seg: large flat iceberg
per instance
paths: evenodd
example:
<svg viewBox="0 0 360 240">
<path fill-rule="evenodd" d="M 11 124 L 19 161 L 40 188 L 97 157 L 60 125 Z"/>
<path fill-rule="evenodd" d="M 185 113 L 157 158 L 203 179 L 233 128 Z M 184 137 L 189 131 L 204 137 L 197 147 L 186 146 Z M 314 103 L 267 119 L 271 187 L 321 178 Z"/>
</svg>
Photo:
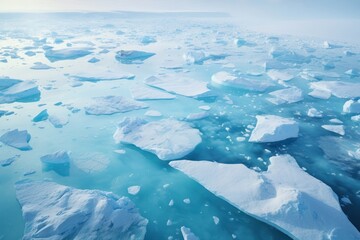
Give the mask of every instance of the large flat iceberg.
<svg viewBox="0 0 360 240">
<path fill-rule="evenodd" d="M 278 155 L 270 158 L 270 165 L 267 171 L 263 172 L 256 172 L 248 168 L 242 164 L 224 164 L 215 162 L 203 161 L 190 161 L 186 160 L 169 162 L 171 166 L 183 172 L 201 184 L 216 195 L 230 203 L 242 211 L 263 221 L 276 227 L 291 237 L 297 239 L 304 239 L 321 240 L 326 239 L 339 240 L 348 239 L 354 240 L 360 238 L 360 234 L 357 229 L 353 226 L 341 209 L 336 195 L 330 187 L 310 175 L 301 169 L 294 158 L 289 155 Z"/>
<path fill-rule="evenodd" d="M 105 192 L 97 190 L 82 190 L 57 184 L 49 181 L 43 181 L 35 182 L 23 180 L 15 184 L 16 194 L 18 200 L 22 208 L 23 216 L 25 223 L 24 239 L 49 239 L 53 240 L 70 239 L 143 239 L 146 232 L 146 226 L 149 221 L 141 216 L 133 203 L 127 197 L 119 197 L 109 192 Z"/>
<path fill-rule="evenodd" d="M 299 126 L 297 122 L 293 119 L 285 118 L 274 115 L 256 115 L 257 121 L 256 126 L 252 132 L 250 137 L 249 142 L 275 142 L 284 140 L 290 138 L 297 138 L 299 130 Z"/>
<path fill-rule="evenodd" d="M 164 119 L 159 121 L 149 122 L 139 118 L 126 118 L 121 122 L 120 122 L 116 131 L 113 136 L 116 143 L 125 143 L 132 144 L 144 150 L 156 154 L 160 160 L 170 160 L 182 158 L 193 151 L 198 144 L 202 141 L 199 130 L 191 127 L 188 123 L 170 119 Z"/>
</svg>

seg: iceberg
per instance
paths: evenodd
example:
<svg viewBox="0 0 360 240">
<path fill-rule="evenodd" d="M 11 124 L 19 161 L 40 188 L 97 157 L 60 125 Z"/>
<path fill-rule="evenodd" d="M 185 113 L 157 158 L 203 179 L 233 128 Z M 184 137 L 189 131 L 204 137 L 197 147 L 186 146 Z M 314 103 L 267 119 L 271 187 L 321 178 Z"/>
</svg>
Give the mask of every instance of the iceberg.
<svg viewBox="0 0 360 240">
<path fill-rule="evenodd" d="M 256 115 L 257 123 L 249 138 L 249 142 L 275 142 L 284 140 L 290 138 L 297 138 L 299 130 L 299 124 L 295 120 L 281 117 L 273 115 Z"/>
<path fill-rule="evenodd" d="M 82 190 L 58 184 L 48 181 L 33 181 L 23 180 L 15 183 L 16 196 L 21 206 L 25 223 L 24 239 L 50 239 L 55 240 L 68 239 L 72 239 L 76 240 L 85 239 L 93 240 L 98 239 L 144 239 L 148 220 L 141 216 L 133 203 L 126 197 L 119 197 L 110 192 L 105 192 L 97 190 Z"/>
<path fill-rule="evenodd" d="M 272 97 L 266 99 L 274 104 L 278 105 L 286 103 L 289 104 L 298 102 L 303 100 L 302 92 L 301 89 L 300 89 L 296 87 L 291 87 L 283 89 L 282 89 L 271 92 L 268 94 Z"/>
<path fill-rule="evenodd" d="M 314 90 L 322 92 L 326 92 L 338 98 L 353 98 L 360 97 L 360 83 L 343 82 L 337 81 L 321 81 L 317 82 L 314 82 L 310 83 L 310 88 L 314 89 Z"/>
<path fill-rule="evenodd" d="M 93 115 L 111 115 L 117 113 L 122 113 L 140 109 L 148 108 L 148 106 L 144 103 L 125 98 L 126 97 L 118 96 L 106 96 L 104 97 L 97 97 L 93 98 L 93 103 L 88 106 L 85 107 L 85 110 L 86 114 Z"/>
<path fill-rule="evenodd" d="M 346 113 L 360 113 L 360 99 L 356 101 L 354 100 L 350 100 L 346 101 L 344 105 L 343 106 L 343 112 Z"/>
<path fill-rule="evenodd" d="M 177 97 L 176 96 L 167 92 L 161 91 L 157 89 L 150 87 L 145 86 L 138 84 L 131 88 L 130 89 L 132 97 L 136 100 L 167 100 L 174 99 Z"/>
<path fill-rule="evenodd" d="M 269 88 L 269 87 L 274 86 L 272 83 L 258 80 L 254 80 L 248 79 L 241 77 L 237 77 L 229 73 L 224 71 L 220 71 L 212 75 L 211 80 L 212 84 L 216 86 L 217 85 L 234 88 L 243 89 L 253 91 L 257 91 L 262 92 Z"/>
<path fill-rule="evenodd" d="M 94 50 L 91 48 L 66 48 L 62 49 L 54 50 L 52 48 L 45 50 L 45 57 L 51 62 L 53 62 L 65 60 L 72 60 L 80 58 L 88 55 L 92 53 L 91 50 Z"/>
<path fill-rule="evenodd" d="M 317 240 L 330 239 L 334 240 L 351 239 L 360 239 L 360 233 L 351 223 L 343 212 L 339 204 L 338 198 L 331 188 L 322 182 L 313 177 L 301 169 L 294 158 L 289 155 L 277 155 L 269 158 L 270 164 L 267 171 L 263 172 L 256 172 L 242 164 L 227 164 L 205 161 L 195 161 L 183 160 L 170 162 L 170 166 L 179 170 L 198 182 L 210 191 L 219 197 L 227 201 L 242 211 L 277 228 L 294 239 L 308 239 Z M 223 176 L 218 178 L 213 176 Z"/>
<path fill-rule="evenodd" d="M 126 117 L 120 122 L 113 136 L 116 143 L 120 143 L 132 144 L 143 150 L 156 154 L 160 160 L 170 160 L 182 158 L 192 152 L 198 144 L 202 141 L 199 130 L 191 127 L 188 123 L 171 119 L 167 119 L 151 122 L 147 122 L 146 120 L 139 118 L 130 118 Z"/>
<path fill-rule="evenodd" d="M 122 51 L 118 51 L 115 57 L 118 61 L 124 64 L 127 64 L 140 63 L 149 58 L 155 55 L 155 53 L 140 51 L 132 50 L 126 51 L 128 50 L 120 50 Z"/>
<path fill-rule="evenodd" d="M 5 133 L 0 137 L 0 142 L 1 142 L 7 145 L 18 149 L 23 151 L 30 150 L 32 149 L 29 143 L 31 136 L 26 130 L 20 131 L 17 129 L 13 130 L 12 130 Z"/>
<path fill-rule="evenodd" d="M 167 75 L 160 78 L 153 76 L 148 78 L 144 81 L 147 85 L 165 90 L 165 91 L 188 97 L 201 97 L 210 94 L 210 91 L 207 86 L 207 82 L 199 81 L 189 78 L 178 76 Z"/>
</svg>

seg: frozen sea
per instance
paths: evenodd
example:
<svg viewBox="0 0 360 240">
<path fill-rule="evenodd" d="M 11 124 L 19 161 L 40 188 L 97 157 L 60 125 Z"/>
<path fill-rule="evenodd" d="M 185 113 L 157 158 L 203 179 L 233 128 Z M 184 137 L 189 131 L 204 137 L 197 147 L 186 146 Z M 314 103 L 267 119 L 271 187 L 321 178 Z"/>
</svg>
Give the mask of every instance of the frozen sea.
<svg viewBox="0 0 360 240">
<path fill-rule="evenodd" d="M 322 39 L 258 33 L 235 25 L 229 16 L 219 13 L 82 13 L 0 14 L 0 239 L 81 239 L 86 236 L 91 239 L 277 239 L 360 239 L 360 45 Z"/>
</svg>

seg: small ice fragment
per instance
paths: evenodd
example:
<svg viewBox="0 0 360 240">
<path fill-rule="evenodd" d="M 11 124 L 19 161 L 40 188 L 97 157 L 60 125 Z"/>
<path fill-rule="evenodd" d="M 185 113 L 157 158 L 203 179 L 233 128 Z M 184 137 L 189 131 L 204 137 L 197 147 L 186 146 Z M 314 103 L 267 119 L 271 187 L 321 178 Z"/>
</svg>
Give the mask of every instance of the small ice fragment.
<svg viewBox="0 0 360 240">
<path fill-rule="evenodd" d="M 132 186 L 128 187 L 128 193 L 132 195 L 136 195 L 140 192 L 141 188 L 142 187 L 135 185 L 137 186 Z"/>
</svg>

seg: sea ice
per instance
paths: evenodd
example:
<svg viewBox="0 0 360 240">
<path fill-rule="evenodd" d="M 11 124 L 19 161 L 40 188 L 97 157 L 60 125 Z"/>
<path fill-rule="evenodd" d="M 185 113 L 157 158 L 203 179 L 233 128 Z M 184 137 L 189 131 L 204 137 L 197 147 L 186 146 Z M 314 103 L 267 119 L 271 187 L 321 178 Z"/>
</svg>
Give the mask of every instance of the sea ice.
<svg viewBox="0 0 360 240">
<path fill-rule="evenodd" d="M 297 53 L 296 52 L 284 49 L 282 49 L 272 48 L 269 53 L 269 55 L 273 58 L 277 60 L 285 63 L 300 64 L 310 63 L 311 59 L 311 57 L 304 56 Z"/>
<path fill-rule="evenodd" d="M 301 169 L 294 158 L 289 155 L 280 155 L 269 158 L 270 164 L 267 171 L 263 172 L 256 172 L 242 164 L 224 164 L 215 162 L 203 161 L 193 161 L 183 160 L 170 162 L 171 166 L 183 172 L 201 184 L 216 195 L 232 204 L 242 211 L 276 227 L 291 237 L 298 239 L 304 239 L 321 240 L 329 238 L 333 240 L 352 239 L 356 239 L 360 238 L 359 232 L 351 223 L 341 209 L 336 195 L 330 187 L 310 175 Z M 223 176 L 220 178 L 215 178 L 212 176 Z"/>
<path fill-rule="evenodd" d="M 354 100 L 350 100 L 346 101 L 344 105 L 343 106 L 343 112 L 348 113 L 356 113 L 354 114 L 360 113 L 360 99 L 356 101 Z"/>
<path fill-rule="evenodd" d="M 271 83 L 263 81 L 247 79 L 242 77 L 237 77 L 227 72 L 223 71 L 216 73 L 212 75 L 211 80 L 213 84 L 223 86 L 236 88 L 262 92 L 274 85 Z"/>
<path fill-rule="evenodd" d="M 10 87 L 0 90 L 0 104 L 3 103 L 21 102 L 24 101 L 36 101 L 39 99 L 40 95 L 40 91 L 38 90 L 38 86 L 32 81 L 22 81 L 12 85 L 12 81 Z M 0 83 L 0 89 L 1 87 L 2 83 Z"/>
<path fill-rule="evenodd" d="M 68 124 L 69 120 L 68 116 L 65 114 L 56 113 L 49 115 L 49 117 L 48 118 L 50 123 L 56 128 L 61 128 L 66 125 Z"/>
<path fill-rule="evenodd" d="M 310 108 L 307 113 L 308 116 L 310 117 L 317 118 L 321 118 L 322 116 L 322 112 L 321 112 L 315 108 Z"/>
<path fill-rule="evenodd" d="M 31 136 L 26 130 L 20 131 L 17 129 L 15 129 L 7 132 L 0 137 L 0 142 L 1 142 L 7 145 L 18 149 L 23 151 L 30 150 L 32 149 L 29 144 L 29 142 L 31 138 Z"/>
<path fill-rule="evenodd" d="M 70 158 L 67 151 L 58 151 L 52 154 L 49 154 L 45 155 L 40 158 L 43 163 L 50 164 L 69 164 L 70 162 Z"/>
<path fill-rule="evenodd" d="M 95 115 L 109 115 L 117 113 L 122 113 L 135 110 L 147 108 L 148 106 L 144 103 L 125 98 L 126 97 L 118 96 L 107 96 L 103 97 L 97 97 L 93 98 L 93 103 L 85 107 L 85 110 L 86 114 Z"/>
<path fill-rule="evenodd" d="M 343 125 L 322 125 L 321 127 L 325 129 L 326 130 L 336 133 L 343 136 L 344 134 L 345 136 L 345 130 Z"/>
<path fill-rule="evenodd" d="M 75 155 L 74 157 L 72 154 L 72 158 L 74 163 L 78 168 L 87 173 L 94 173 L 103 171 L 107 168 L 110 163 L 110 162 L 109 158 L 105 155 L 101 153 L 97 152 L 91 152 L 89 153 L 85 153 L 79 156 Z"/>
<path fill-rule="evenodd" d="M 303 100 L 302 92 L 301 89 L 300 89 L 296 87 L 290 87 L 288 88 L 282 89 L 271 92 L 268 94 L 272 97 L 271 98 L 267 98 L 267 100 L 277 105 L 286 103 L 289 104 L 301 101 Z"/>
<path fill-rule="evenodd" d="M 11 157 L 0 161 L 0 165 L 3 167 L 5 167 L 11 165 L 15 160 L 19 158 L 19 155 L 18 155 Z"/>
<path fill-rule="evenodd" d="M 15 183 L 16 196 L 22 208 L 23 216 L 25 223 L 24 239 L 50 239 L 54 240 L 69 239 L 73 239 L 77 240 L 84 239 L 143 239 L 146 232 L 146 226 L 149 221 L 141 216 L 133 203 L 127 197 L 119 197 L 109 192 L 105 192 L 97 190 L 82 190 L 57 184 L 49 181 L 43 181 L 35 182 L 23 180 Z"/>
<path fill-rule="evenodd" d="M 257 121 L 256 126 L 252 132 L 250 137 L 249 142 L 272 142 L 281 141 L 290 138 L 294 138 L 298 137 L 299 127 L 298 123 L 292 119 L 286 118 L 281 117 L 273 115 L 256 115 Z"/>
<path fill-rule="evenodd" d="M 45 56 L 49 61 L 54 62 L 64 60 L 71 60 L 83 57 L 88 55 L 92 53 L 91 50 L 94 50 L 91 48 L 68 48 L 53 50 L 52 48 L 45 50 Z"/>
<path fill-rule="evenodd" d="M 109 71 L 100 71 L 102 72 L 90 73 L 83 73 L 75 75 L 70 75 L 71 78 L 78 81 L 84 81 L 95 82 L 102 81 L 121 80 L 132 80 L 136 77 L 135 76 L 134 74 L 126 73 L 122 74 L 116 73 Z"/>
<path fill-rule="evenodd" d="M 142 62 L 147 59 L 155 55 L 155 53 L 141 51 L 131 50 L 120 50 L 122 51 L 118 51 L 115 57 L 118 61 L 124 64 L 129 64 Z"/>
<path fill-rule="evenodd" d="M 321 81 L 317 82 L 314 82 L 310 83 L 310 87 L 315 90 L 317 90 L 323 92 L 327 92 L 339 98 L 353 98 L 360 97 L 360 83 L 341 82 L 339 81 Z"/>
<path fill-rule="evenodd" d="M 277 70 L 271 70 L 267 72 L 267 74 L 272 80 L 277 81 L 288 81 L 294 78 L 294 76 L 289 73 Z"/>
<path fill-rule="evenodd" d="M 161 112 L 154 110 L 150 110 L 146 112 L 145 111 L 145 116 L 154 117 L 158 117 L 162 116 Z"/>
<path fill-rule="evenodd" d="M 137 186 L 132 186 L 128 187 L 128 193 L 132 195 L 136 195 L 140 192 L 141 188 L 142 187 L 135 185 Z"/>
<path fill-rule="evenodd" d="M 144 81 L 147 85 L 158 88 L 162 89 L 169 92 L 189 97 L 198 97 L 205 96 L 210 93 L 210 91 L 207 86 L 207 82 L 202 81 L 198 81 L 190 78 L 179 76 L 169 75 L 165 76 L 158 77 L 152 76 L 148 78 Z"/>
<path fill-rule="evenodd" d="M 47 120 L 49 116 L 47 110 L 48 109 L 45 109 L 43 110 L 32 119 L 33 122 L 38 122 Z"/>
<path fill-rule="evenodd" d="M 43 63 L 39 62 L 35 62 L 33 66 L 31 67 L 30 68 L 30 69 L 37 70 L 44 70 L 53 69 L 53 67 L 51 67 Z"/>
<path fill-rule="evenodd" d="M 151 87 L 143 86 L 139 84 L 137 85 L 136 85 L 130 89 L 132 96 L 135 100 L 167 100 L 176 98 L 176 96 L 167 92 L 161 91 L 157 89 Z"/>
<path fill-rule="evenodd" d="M 152 36 L 146 36 L 142 37 L 140 42 L 144 45 L 148 45 L 149 44 L 154 43 L 156 42 L 156 38 Z"/>
<path fill-rule="evenodd" d="M 199 238 L 193 233 L 192 233 L 191 229 L 184 226 L 181 227 L 181 232 L 184 240 L 199 240 Z"/>
<path fill-rule="evenodd" d="M 171 160 L 180 158 L 185 156 L 194 150 L 197 145 L 201 143 L 200 130 L 191 127 L 188 123 L 170 119 L 164 119 L 159 121 L 149 122 L 139 118 L 124 118 L 122 122 L 120 122 L 116 131 L 113 136 L 116 143 L 121 143 L 133 144 L 141 149 L 156 154 L 160 160 Z"/>
</svg>

